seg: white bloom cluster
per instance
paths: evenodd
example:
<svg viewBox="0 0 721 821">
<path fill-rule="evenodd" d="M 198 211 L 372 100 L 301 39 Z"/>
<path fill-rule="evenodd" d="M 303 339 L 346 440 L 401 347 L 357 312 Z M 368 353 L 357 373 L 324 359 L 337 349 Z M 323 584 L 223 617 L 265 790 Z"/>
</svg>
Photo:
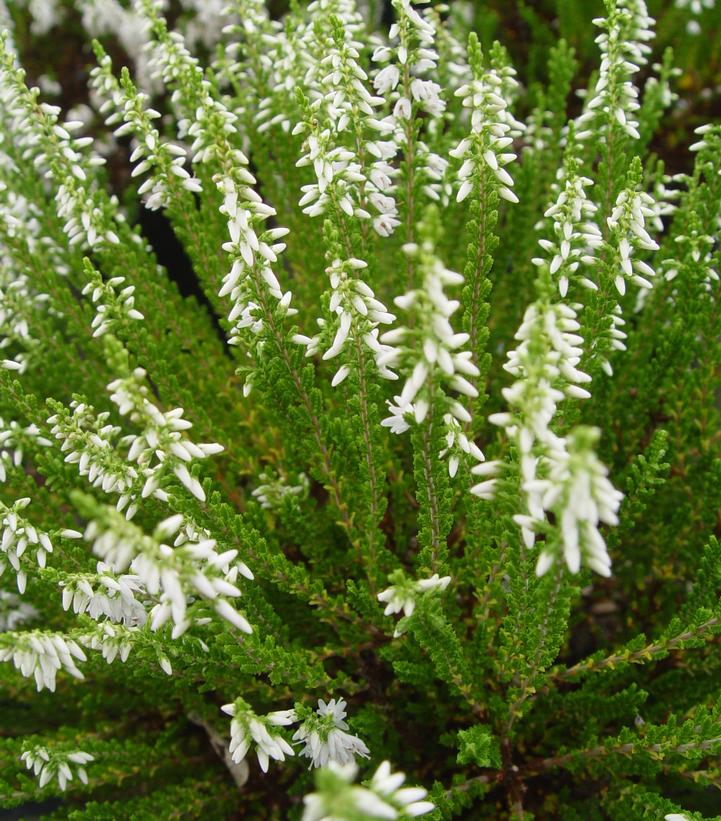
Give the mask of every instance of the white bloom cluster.
<svg viewBox="0 0 721 821">
<path fill-rule="evenodd" d="M 719 273 L 714 266 L 716 262 L 715 248 L 716 240 L 713 236 L 701 233 L 697 228 L 689 228 L 687 234 L 680 234 L 675 239 L 679 250 L 678 257 L 688 256 L 692 262 L 699 266 L 703 271 L 703 284 L 706 291 L 712 297 L 714 293 L 714 287 L 720 280 Z M 680 263 L 676 260 L 669 260 L 663 275 L 666 281 L 673 281 L 679 273 Z"/>
<path fill-rule="evenodd" d="M 446 431 L 445 435 L 446 447 L 438 454 L 441 459 L 448 457 L 448 468 L 450 477 L 454 478 L 461 462 L 464 458 L 469 456 L 477 462 L 484 462 L 485 456 L 481 450 L 468 436 L 457 419 L 451 413 L 443 415 L 443 424 Z"/>
<path fill-rule="evenodd" d="M 256 335 L 263 329 L 264 317 L 270 308 L 265 307 L 266 294 L 277 300 L 277 308 L 286 316 L 293 316 L 297 311 L 290 306 L 292 295 L 290 291 L 284 292 L 271 266 L 286 247 L 285 243 L 276 241 L 287 235 L 288 229 L 281 227 L 264 229 L 265 221 L 276 214 L 275 209 L 265 203 L 250 185 L 254 184 L 255 178 L 243 169 L 236 169 L 232 177 L 228 176 L 218 182 L 218 187 L 224 196 L 220 210 L 228 219 L 229 241 L 223 244 L 223 248 L 233 259 L 230 271 L 225 276 L 218 295 L 222 297 L 229 295 L 233 305 L 228 318 L 234 325 L 229 338 L 230 344 L 240 344 L 243 329 L 248 328 Z M 242 171 L 242 183 L 236 181 Z"/>
<path fill-rule="evenodd" d="M 434 49 L 436 31 L 432 20 L 419 14 L 409 0 L 393 0 L 393 5 L 397 13 L 397 19 L 389 30 L 389 40 L 392 45 L 377 47 L 372 56 L 374 62 L 387 65 L 376 73 L 373 84 L 380 95 L 389 95 L 389 99 L 394 102 L 393 115 L 396 121 L 411 121 L 414 107 L 434 117 L 440 116 L 445 108 L 445 102 L 442 98 L 440 85 L 433 80 L 423 79 L 423 75 L 432 76 L 437 70 L 437 53 Z"/>
<path fill-rule="evenodd" d="M 384 615 L 391 615 L 403 612 L 404 616 L 398 624 L 394 632 L 394 637 L 399 637 L 407 629 L 407 621 L 414 613 L 418 597 L 425 594 L 435 592 L 443 592 L 448 586 L 451 580 L 450 576 L 439 577 L 437 573 L 427 579 L 417 580 L 407 578 L 402 571 L 396 571 L 388 579 L 394 583 L 376 595 L 378 600 L 387 604 L 384 610 Z"/>
<path fill-rule="evenodd" d="M 25 602 L 18 596 L 11 592 L 0 589 L 0 633 L 9 631 L 13 631 L 18 627 L 37 618 L 38 614 L 36 609 L 30 604 Z"/>
<path fill-rule="evenodd" d="M 604 576 L 611 576 L 611 563 L 603 537 L 599 530 L 599 522 L 615 526 L 618 522 L 617 512 L 624 495 L 616 490 L 607 478 L 607 469 L 597 458 L 594 449 L 600 434 L 599 429 L 577 427 L 564 439 L 560 448 L 552 448 L 549 454 L 548 478 L 537 480 L 536 484 L 543 508 L 556 514 L 559 523 L 563 557 L 571 573 L 578 573 L 582 558 L 594 570 Z M 541 577 L 557 559 L 552 545 L 546 544 L 539 556 L 536 572 Z M 534 522 L 528 520 L 524 526 L 533 527 Z"/>
<path fill-rule="evenodd" d="M 88 648 L 99 651 L 109 665 L 118 657 L 123 663 L 127 661 L 137 633 L 135 628 L 128 628 L 122 625 L 103 622 L 97 626 L 92 633 L 84 635 L 78 637 L 78 641 Z"/>
<path fill-rule="evenodd" d="M 694 152 L 716 152 L 721 144 L 721 126 L 713 123 L 707 123 L 694 129 L 694 133 L 701 138 L 689 146 L 689 151 Z M 684 178 L 683 175 L 679 175 L 681 182 L 687 182 L 689 178 Z"/>
<path fill-rule="evenodd" d="M 600 111 L 608 118 L 614 118 L 632 139 L 639 139 L 638 124 L 634 117 L 639 108 L 638 91 L 631 79 L 646 63 L 651 50 L 648 43 L 655 36 L 652 27 L 655 21 L 649 15 L 644 0 L 613 0 L 607 18 L 595 18 L 593 23 L 604 30 L 595 40 L 599 45 L 602 57 L 600 70 L 593 94 L 588 95 L 583 113 L 576 121 L 578 139 L 586 139 L 596 127 L 596 119 Z"/>
<path fill-rule="evenodd" d="M 206 528 L 200 527 L 191 519 L 187 517 L 183 517 L 183 521 L 178 530 L 172 546 L 179 547 L 188 543 L 196 543 L 206 541 L 211 539 L 211 533 Z M 236 557 L 234 561 L 234 566 L 238 568 L 238 572 L 247 579 L 252 581 L 254 577 L 253 573 L 245 563 Z"/>
<path fill-rule="evenodd" d="M 78 750 L 69 752 L 53 750 L 43 746 L 34 746 L 22 753 L 20 757 L 25 764 L 28 770 L 32 770 L 41 788 L 48 784 L 52 779 L 57 778 L 59 787 L 63 792 L 66 788 L 67 783 L 73 780 L 73 772 L 70 764 L 75 765 L 76 775 L 83 784 L 89 783 L 85 765 L 94 760 L 94 755 Z"/>
<path fill-rule="evenodd" d="M 2 535 L 0 542 L 0 575 L 8 563 L 16 573 L 17 588 L 21 594 L 25 592 L 28 565 L 31 561 L 41 568 L 45 568 L 47 555 L 54 550 L 48 534 L 38 529 L 20 514 L 30 503 L 30 497 L 23 497 L 10 506 L 0 501 L 0 528 Z"/>
<path fill-rule="evenodd" d="M 233 0 L 225 7 L 226 23 L 222 32 L 226 36 L 225 51 L 228 62 L 218 69 L 220 74 L 230 70 L 242 85 L 258 94 L 269 73 L 275 69 L 275 64 L 267 52 L 277 45 L 285 33 L 280 21 L 271 19 L 265 0 Z M 262 51 L 256 47 L 261 41 L 265 47 Z M 277 89 L 271 84 L 272 91 Z"/>
<path fill-rule="evenodd" d="M 353 785 L 358 769 L 354 763 L 340 764 L 330 761 L 325 774 L 333 777 L 332 782 L 325 781 L 320 783 L 317 792 L 304 796 L 305 808 L 301 821 L 353 821 L 358 818 L 388 819 L 411 818 L 427 814 L 436 808 L 432 802 L 425 800 L 428 791 L 419 787 L 402 787 L 406 776 L 401 772 L 392 773 L 390 762 L 383 761 L 365 787 Z"/>
<path fill-rule="evenodd" d="M 124 277 L 118 276 L 103 280 L 100 274 L 89 266 L 85 266 L 94 274 L 82 289 L 82 295 L 89 295 L 96 306 L 96 313 L 91 323 L 94 337 L 99 337 L 113 330 L 116 324 L 128 320 L 143 320 L 144 316 L 135 307 L 134 286 L 127 286 L 118 291 L 118 287 L 125 281 Z"/>
<path fill-rule="evenodd" d="M 462 85 L 471 81 L 473 75 L 468 61 L 466 31 L 465 27 L 469 19 L 468 15 L 469 3 L 459 3 L 452 6 L 438 5 L 429 5 L 423 9 L 423 14 L 434 27 L 436 32 L 434 47 L 438 54 L 439 83 L 449 97 Z M 437 119 L 433 124 L 443 122 Z"/>
<path fill-rule="evenodd" d="M 202 184 L 183 167 L 187 156 L 185 148 L 174 143 L 162 141 L 158 131 L 151 122 L 160 117 L 160 113 L 149 106 L 149 96 L 137 90 L 125 72 L 120 83 L 112 72 L 112 60 L 98 47 L 98 65 L 91 70 L 91 83 L 103 100 L 100 109 L 108 126 L 123 123 L 114 130 L 114 137 L 120 137 L 131 133 L 134 137 L 130 163 L 139 162 L 132 171 L 133 178 L 151 170 L 149 178 L 138 187 L 138 193 L 143 196 L 146 207 L 152 211 L 170 205 L 183 191 L 202 192 Z"/>
<path fill-rule="evenodd" d="M 161 90 L 161 86 L 151 74 L 148 58 L 145 49 L 148 37 L 147 30 L 147 23 L 133 8 L 127 8 L 117 0 L 76 0 L 75 7 L 80 13 L 84 30 L 94 37 L 110 35 L 118 39 L 125 53 L 133 59 L 134 75 L 142 88 L 147 91 L 156 92 Z M 157 4 L 165 6 L 165 0 Z"/>
<path fill-rule="evenodd" d="M 502 391 L 512 410 L 491 415 L 488 420 L 504 427 L 519 451 L 521 487 L 524 494 L 526 510 L 514 516 L 527 548 L 533 547 L 538 531 L 547 534 L 535 571 L 542 576 L 556 560 L 557 551 L 561 550 L 571 572 L 578 572 L 582 556 L 591 568 L 604 575 L 610 575 L 610 563 L 598 523 L 616 524 L 616 512 L 623 496 L 608 482 L 606 469 L 596 457 L 594 449 L 599 433 L 596 429 L 576 427 L 565 437 L 558 436 L 550 427 L 558 405 L 565 397 L 586 398 L 591 394 L 580 386 L 591 378 L 577 368 L 582 352 L 575 309 L 562 303 L 552 304 L 541 299 L 528 308 L 516 337 L 521 343 L 516 350 L 510 352 L 505 367 L 518 380 Z M 473 472 L 486 478 L 471 491 L 482 498 L 493 498 L 502 464 L 494 462 L 477 466 Z M 559 529 L 558 542 L 550 535 L 547 513 L 552 513 Z"/>
<path fill-rule="evenodd" d="M 234 703 L 223 705 L 221 710 L 232 717 L 230 732 L 231 737 L 229 749 L 232 759 L 236 764 L 244 760 L 249 749 L 254 745 L 257 758 L 263 772 L 267 772 L 270 759 L 283 762 L 286 756 L 294 756 L 294 750 L 285 738 L 272 728 L 289 725 L 297 721 L 294 710 L 275 711 L 262 716 L 257 715 L 243 698 L 238 698 Z"/>
<path fill-rule="evenodd" d="M 389 379 L 398 378 L 383 361 L 383 357 L 393 353 L 392 347 L 379 343 L 379 326 L 391 323 L 396 319 L 376 297 L 372 289 L 358 277 L 358 272 L 367 268 L 367 263 L 354 257 L 344 260 L 336 259 L 326 270 L 329 276 L 332 291 L 329 304 L 330 320 L 323 318 L 316 320 L 322 330 L 312 338 L 298 334 L 293 337 L 293 341 L 306 347 L 306 356 L 312 356 L 319 351 L 324 341 L 333 340 L 322 356 L 323 360 L 333 359 L 343 352 L 347 344 L 356 345 L 363 344 L 376 359 L 381 377 Z M 350 373 L 351 364 L 344 362 L 333 377 L 332 386 L 340 384 Z"/>
<path fill-rule="evenodd" d="M 294 91 L 301 81 L 313 100 L 318 96 L 308 81 L 314 79 L 317 63 L 310 53 L 309 44 L 313 36 L 312 26 L 296 18 L 296 25 L 284 28 L 279 21 L 270 20 L 265 4 L 256 0 L 235 0 L 241 19 L 246 20 L 244 35 L 247 43 L 253 44 L 258 36 L 262 38 L 267 48 L 261 55 L 253 45 L 248 50 L 255 55 L 249 85 L 255 90 L 258 110 L 255 118 L 258 132 L 262 134 L 279 127 L 282 134 L 287 134 L 296 120 L 290 121 L 293 109 L 288 103 L 293 100 Z"/>
<path fill-rule="evenodd" d="M 706 9 L 715 9 L 716 5 L 715 0 L 675 0 L 675 6 L 684 9 L 688 9 L 691 16 L 686 25 L 686 29 L 689 34 L 697 35 L 701 33 L 702 29 L 700 23 L 696 18 L 701 16 Z"/>
<path fill-rule="evenodd" d="M 608 316 L 609 324 L 607 328 L 601 330 L 598 335 L 597 339 L 593 341 L 591 348 L 597 347 L 599 340 L 605 340 L 608 350 L 626 351 L 625 342 L 627 335 L 623 328 L 626 324 L 621 306 L 617 303 L 613 308 Z M 613 369 L 610 361 L 606 355 L 601 357 L 600 363 L 605 373 L 609 376 L 613 376 Z M 639 294 L 648 292 L 648 289 L 643 289 Z"/>
<path fill-rule="evenodd" d="M 115 573 L 122 573 L 129 568 L 138 578 L 150 596 L 159 597 L 159 602 L 150 610 L 151 628 L 155 632 L 171 619 L 173 623 L 172 637 L 177 638 L 191 626 L 192 620 L 187 611 L 188 595 L 199 595 L 212 604 L 218 614 L 242 632 L 251 633 L 252 629 L 247 620 L 229 601 L 240 596 L 241 592 L 236 583 L 240 569 L 235 561 L 238 551 L 233 549 L 217 553 L 215 539 L 207 539 L 197 542 L 186 542 L 174 548 L 164 542 L 177 534 L 183 523 L 183 517 L 180 513 L 170 517 L 157 526 L 153 535 L 149 536 L 112 509 L 103 507 L 96 510 L 95 517 L 88 525 L 85 532 L 86 540 L 92 542 L 94 553 L 110 566 Z"/>
<path fill-rule="evenodd" d="M 504 369 L 516 377 L 516 381 L 501 392 L 510 406 L 511 411 L 492 414 L 488 419 L 494 424 L 502 426 L 518 446 L 522 481 L 528 511 L 527 516 L 534 520 L 545 521 L 545 516 L 540 493 L 536 488 L 539 454 L 543 454 L 558 441 L 550 426 L 558 405 L 565 397 L 588 398 L 590 393 L 579 385 L 590 382 L 590 377 L 578 368 L 583 352 L 581 348 L 582 338 L 576 333 L 579 329 L 576 312 L 572 307 L 562 303 L 551 304 L 541 300 L 531 304 L 527 309 L 515 339 L 521 343 L 509 353 Z M 490 463 L 473 468 L 474 474 L 489 477 L 471 490 L 483 499 L 492 496 L 496 480 L 492 475 L 497 472 L 498 465 Z M 536 539 L 532 528 L 522 525 L 524 541 L 530 548 Z"/>
<path fill-rule="evenodd" d="M 69 409 L 56 404 L 56 413 L 47 419 L 52 435 L 61 442 L 61 451 L 66 453 L 65 462 L 78 465 L 79 474 L 87 477 L 92 486 L 102 488 L 104 492 L 121 494 L 116 507 L 121 511 L 127 508 L 127 518 L 132 518 L 137 509 L 137 501 L 143 481 L 137 470 L 121 454 L 119 449 L 125 442 L 120 428 L 109 423 L 110 412 L 96 413 L 93 407 L 77 399 L 71 401 Z"/>
<path fill-rule="evenodd" d="M 49 298 L 47 294 L 35 292 L 28 277 L 23 274 L 6 275 L 5 271 L 0 267 L 0 353 L 4 358 L 0 360 L 0 367 L 20 373 L 25 373 L 32 362 L 37 360 L 38 342 L 32 333 L 32 322 L 35 315 L 45 313 Z"/>
<path fill-rule="evenodd" d="M 284 498 L 288 496 L 306 496 L 309 488 L 309 480 L 305 473 L 299 473 L 297 479 L 299 483 L 295 485 L 287 484 L 283 476 L 277 476 L 267 471 L 261 473 L 259 478 L 262 483 L 252 491 L 252 495 L 262 507 L 269 510 L 279 508 L 282 504 Z"/>
<path fill-rule="evenodd" d="M 362 739 L 348 733 L 348 724 L 343 720 L 346 716 L 346 701 L 342 699 L 332 699 L 327 703 L 320 698 L 317 711 L 307 716 L 293 736 L 293 740 L 305 744 L 299 755 L 311 758 L 311 765 L 315 767 L 325 766 L 331 761 L 341 764 L 353 763 L 355 756 L 370 757 L 370 752 Z"/>
<path fill-rule="evenodd" d="M 621 269 L 614 280 L 617 290 L 621 295 L 625 294 L 626 279 L 643 288 L 651 288 L 652 284 L 648 278 L 656 275 L 652 267 L 635 256 L 639 249 L 646 250 L 658 250 L 659 246 L 651 237 L 646 229 L 646 218 L 655 219 L 654 200 L 648 193 L 631 189 L 624 189 L 618 195 L 612 213 L 606 220 L 613 234 L 618 256 L 618 263 Z"/>
<path fill-rule="evenodd" d="M 38 427 L 33 423 L 23 428 L 18 422 L 12 420 L 6 423 L 0 416 L 0 482 L 5 482 L 7 473 L 7 468 L 12 467 L 17 468 L 21 466 L 24 453 L 26 448 L 32 449 L 38 447 L 50 447 L 53 443 L 42 435 Z"/>
<path fill-rule="evenodd" d="M 313 164 L 317 182 L 302 186 L 303 196 L 299 202 L 307 215 L 316 216 L 333 208 L 339 218 L 344 214 L 366 220 L 372 218 L 368 208 L 371 204 L 378 213 L 373 219 L 374 230 L 382 236 L 389 236 L 398 224 L 393 181 L 396 172 L 390 162 L 398 150 L 392 136 L 393 123 L 386 118 L 378 119 L 376 109 L 384 103 L 383 97 L 373 96 L 367 88 L 368 76 L 359 63 L 359 50 L 363 44 L 352 40 L 352 31 L 344 28 L 338 18 L 334 18 L 327 52 L 320 61 L 319 97 L 306 105 L 306 118 L 295 126 L 292 133 L 305 135 L 303 146 L 304 154 L 296 164 L 300 167 Z M 345 146 L 349 136 L 353 149 Z"/>
<path fill-rule="evenodd" d="M 117 244 L 121 241 L 113 228 L 113 222 L 107 204 L 117 205 L 117 199 L 105 200 L 93 184 L 92 173 L 95 166 L 104 164 L 105 160 L 97 155 L 86 157 L 80 152 L 94 142 L 91 137 L 76 138 L 71 135 L 84 126 L 81 121 L 68 121 L 61 124 L 59 120 L 61 109 L 57 106 L 38 102 L 38 89 L 29 90 L 24 82 L 24 72 L 15 65 L 14 58 L 0 41 L 0 87 L 3 99 L 14 112 L 22 117 L 22 126 L 16 136 L 19 148 L 28 147 L 38 168 L 57 184 L 56 204 L 58 216 L 65 220 L 64 231 L 71 245 L 80 244 L 85 248 L 94 249 L 104 244 Z"/>
<path fill-rule="evenodd" d="M 548 264 L 550 273 L 557 281 L 561 297 L 566 297 L 570 280 L 578 281 L 580 285 L 591 290 L 597 290 L 597 284 L 582 273 L 578 274 L 579 268 L 595 265 L 596 259 L 596 250 L 602 246 L 603 240 L 600 230 L 593 219 L 598 207 L 587 197 L 585 188 L 593 184 L 592 180 L 577 173 L 575 161 L 571 160 L 569 168 L 566 164 L 559 170 L 556 186 L 557 199 L 544 213 L 544 217 L 551 220 L 554 239 L 541 238 L 538 245 L 551 257 L 549 264 L 545 258 L 535 258 L 531 261 L 538 266 Z"/>
<path fill-rule="evenodd" d="M 57 671 L 63 670 L 81 681 L 84 677 L 76 665 L 76 661 L 86 661 L 86 656 L 75 640 L 66 635 L 47 631 L 34 630 L 0 634 L 0 662 L 11 661 L 24 677 L 34 677 L 38 692 L 45 688 L 55 692 Z"/>
<path fill-rule="evenodd" d="M 62 592 L 62 604 L 65 611 L 71 608 L 75 614 L 86 613 L 96 621 L 103 617 L 117 623 L 122 622 L 127 626 L 143 626 L 148 618 L 144 605 L 134 597 L 136 593 L 144 594 L 145 590 L 138 576 L 129 574 L 116 575 L 110 566 L 102 562 L 97 562 L 96 573 L 81 573 L 65 574 L 59 582 Z"/>
<path fill-rule="evenodd" d="M 509 65 L 499 69 L 491 68 L 456 90 L 455 94 L 463 99 L 461 104 L 471 112 L 470 123 L 472 132 L 449 152 L 450 156 L 462 162 L 458 172 L 460 186 L 456 196 L 459 203 L 465 200 L 472 191 L 475 180 L 479 179 L 487 170 L 498 181 L 497 190 L 500 197 L 513 203 L 519 202 L 512 188 L 515 183 L 505 167 L 516 159 L 516 153 L 505 151 L 524 130 L 524 125 L 513 117 L 509 110 L 509 103 L 506 88 L 509 84 L 517 85 L 514 78 L 515 72 Z"/>
<path fill-rule="evenodd" d="M 220 210 L 227 218 L 230 238 L 222 247 L 232 258 L 231 269 L 224 279 L 218 296 L 230 295 L 233 305 L 228 320 L 234 324 L 229 337 L 230 344 L 240 344 L 245 327 L 258 334 L 271 309 L 266 297 L 271 296 L 278 302 L 276 310 L 289 317 L 297 312 L 290 306 L 291 292 L 282 290 L 275 274 L 270 266 L 284 249 L 286 244 L 276 242 L 287 233 L 287 229 L 279 227 L 264 230 L 264 222 L 277 214 L 275 209 L 268 205 L 254 189 L 255 177 L 247 170 L 248 159 L 237 146 L 240 140 L 237 128 L 238 116 L 213 96 L 213 89 L 196 60 L 189 52 L 180 33 L 168 31 L 167 26 L 150 0 L 137 0 L 136 5 L 153 29 L 155 39 L 152 43 L 154 70 L 174 89 L 171 98 L 181 116 L 178 122 L 179 138 L 193 137 L 190 151 L 193 163 L 208 164 L 218 169 L 213 178 L 223 198 Z"/>
<path fill-rule="evenodd" d="M 243 152 L 232 144 L 231 138 L 236 135 L 238 116 L 219 100 L 214 97 L 211 82 L 204 77 L 204 73 L 197 59 L 192 56 L 186 45 L 183 35 L 177 31 L 169 31 L 166 22 L 162 17 L 157 3 L 152 0 L 135 0 L 134 6 L 154 35 L 148 46 L 151 55 L 150 64 L 154 75 L 173 89 L 171 101 L 179 116 L 177 126 L 179 139 L 183 140 L 187 137 L 194 138 L 189 150 L 193 163 L 206 163 L 215 161 L 228 172 L 235 166 L 248 166 L 248 161 Z M 251 185 L 255 179 L 243 168 Z"/>
<path fill-rule="evenodd" d="M 418 259 L 423 278 L 423 287 L 409 292 L 395 299 L 396 306 L 413 314 L 413 320 L 408 327 L 400 327 L 387 332 L 380 337 L 381 342 L 392 347 L 389 351 L 378 356 L 380 366 L 399 367 L 408 374 L 402 392 L 389 405 L 390 415 L 380 423 L 396 434 L 409 430 L 411 417 L 417 425 L 423 422 L 433 402 L 442 394 L 444 409 L 460 422 L 470 422 L 470 415 L 460 402 L 444 395 L 444 389 L 456 391 L 467 396 L 474 397 L 478 395 L 477 389 L 466 377 L 476 377 L 480 373 L 471 360 L 471 352 L 459 350 L 469 339 L 468 333 L 455 333 L 449 320 L 459 306 L 458 300 L 449 300 L 444 291 L 447 285 L 461 285 L 463 276 L 446 268 L 435 254 L 433 242 L 425 239 L 421 245 L 404 246 L 405 252 Z"/>
<path fill-rule="evenodd" d="M 435 49 L 436 21 L 432 14 L 421 15 L 409 0 L 393 0 L 396 18 L 389 31 L 389 43 L 376 46 L 371 59 L 382 66 L 376 73 L 373 80 L 377 93 L 393 105 L 391 115 L 382 121 L 383 128 L 392 127 L 394 145 L 402 150 L 409 166 L 406 170 L 407 177 L 414 180 L 414 185 L 419 184 L 424 194 L 434 201 L 445 200 L 448 192 L 444 182 L 448 161 L 442 156 L 432 151 L 424 141 L 418 137 L 414 123 L 419 112 L 423 112 L 426 129 L 431 133 L 445 111 L 446 103 L 442 96 L 442 88 L 436 80 L 438 73 L 438 54 Z M 407 192 L 406 197 L 412 197 L 412 192 Z M 411 203 L 406 201 L 406 207 L 411 207 Z"/>
<path fill-rule="evenodd" d="M 225 449 L 219 444 L 194 444 L 182 433 L 192 427 L 192 423 L 183 418 L 183 408 L 163 412 L 148 399 L 149 391 L 144 383 L 146 372 L 141 368 L 135 368 L 130 375 L 115 380 L 108 385 L 112 401 L 116 404 L 121 415 L 129 415 L 130 420 L 142 429 L 142 433 L 125 437 L 123 442 L 129 445 L 127 460 L 137 464 L 145 479 L 141 495 L 145 497 L 152 495 L 161 498 L 164 493 L 160 486 L 165 475 L 171 471 L 193 496 L 203 502 L 207 498 L 199 481 L 190 474 L 187 466 L 193 459 L 202 459 L 221 452 Z"/>
</svg>

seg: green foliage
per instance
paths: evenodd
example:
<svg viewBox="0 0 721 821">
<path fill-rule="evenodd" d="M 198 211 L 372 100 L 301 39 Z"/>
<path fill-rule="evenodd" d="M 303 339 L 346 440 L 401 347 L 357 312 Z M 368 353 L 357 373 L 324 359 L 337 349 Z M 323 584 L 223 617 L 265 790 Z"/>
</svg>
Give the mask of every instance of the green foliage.
<svg viewBox="0 0 721 821">
<path fill-rule="evenodd" d="M 405 0 L 201 3 L 0 2 L 0 769 L 0 807 L 28 814 L 41 802 L 49 819 L 378 819 L 712 819 L 721 787 L 721 516 L 721 279 L 721 125 L 715 124 L 719 63 L 719 5 L 659 1 L 633 0 L 413 4 Z"/>
</svg>

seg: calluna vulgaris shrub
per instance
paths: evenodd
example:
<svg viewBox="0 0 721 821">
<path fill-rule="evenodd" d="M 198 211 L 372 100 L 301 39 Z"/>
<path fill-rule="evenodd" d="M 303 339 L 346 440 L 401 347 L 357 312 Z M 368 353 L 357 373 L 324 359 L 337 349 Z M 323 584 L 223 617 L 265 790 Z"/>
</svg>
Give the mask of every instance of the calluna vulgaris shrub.
<svg viewBox="0 0 721 821">
<path fill-rule="evenodd" d="M 699 819 L 721 808 L 721 546 L 720 308 L 721 125 L 686 126 L 682 74 L 669 50 L 654 64 L 654 22 L 643 0 L 607 0 L 594 20 L 593 3 L 559 2 L 559 21 L 596 60 L 584 69 L 566 39 L 541 43 L 546 65 L 517 76 L 504 45 L 487 43 L 491 17 L 475 6 L 321 0 L 270 11 L 260 0 L 174 5 L 142 0 L 131 6 L 84 1 L 0 5 L 0 572 L 0 806 L 29 817 L 84 819 L 532 819 Z M 64 48 L 53 27 L 97 36 L 88 101 L 69 112 L 51 74 L 28 86 L 21 60 L 52 65 Z M 712 2 L 666 3 L 657 12 L 682 49 L 719 21 Z M 193 283 L 164 268 L 138 220 L 147 211 L 160 211 L 193 269 Z M 528 30 L 548 38 L 555 26 L 542 4 L 520 7 Z M 496 3 L 495 29 L 514 32 Z M 681 133 L 691 155 L 667 148 Z"/>
</svg>

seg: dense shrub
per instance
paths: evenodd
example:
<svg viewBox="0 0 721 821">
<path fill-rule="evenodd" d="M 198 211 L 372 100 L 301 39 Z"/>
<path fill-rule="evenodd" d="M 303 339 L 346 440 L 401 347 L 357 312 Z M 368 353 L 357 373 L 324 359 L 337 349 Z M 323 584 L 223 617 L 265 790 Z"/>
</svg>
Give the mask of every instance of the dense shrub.
<svg viewBox="0 0 721 821">
<path fill-rule="evenodd" d="M 319 0 L 283 8 L 254 0 L 230 3 L 92 0 L 5 4 L 0 2 L 0 662 L 0 805 L 30 817 L 86 819 L 267 818 L 671 819 L 710 817 L 721 804 L 720 524 L 721 476 L 719 242 L 721 211 L 721 125 L 713 124 L 720 20 L 712 1 L 657 3 L 659 40 L 644 0 L 437 5 Z"/>
</svg>

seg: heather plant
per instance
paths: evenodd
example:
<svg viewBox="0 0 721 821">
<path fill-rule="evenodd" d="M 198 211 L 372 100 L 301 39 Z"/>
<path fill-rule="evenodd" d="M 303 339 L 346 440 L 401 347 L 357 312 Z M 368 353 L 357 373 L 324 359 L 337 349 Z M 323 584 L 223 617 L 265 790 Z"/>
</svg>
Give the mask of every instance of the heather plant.
<svg viewBox="0 0 721 821">
<path fill-rule="evenodd" d="M 451 819 L 702 819 L 721 808 L 721 550 L 717 541 L 721 492 L 719 233 L 721 222 L 721 123 L 685 123 L 684 75 L 670 48 L 655 49 L 655 22 L 643 0 L 518 4 L 534 39 L 520 71 L 511 64 L 519 43 L 493 41 L 505 18 L 499 4 L 318 1 L 281 8 L 256 0 L 169 3 L 158 1 L 0 2 L 0 808 L 49 819 Z M 85 31 L 89 69 L 87 100 L 70 105 L 50 59 L 36 84 L 23 67 L 36 40 L 64 26 Z M 683 54 L 702 53 L 701 21 L 718 24 L 713 1 L 658 5 L 659 31 Z M 178 251 L 167 266 L 162 242 L 143 226 L 149 211 L 168 226 Z M 689 149 L 665 151 L 681 131 Z"/>
</svg>

